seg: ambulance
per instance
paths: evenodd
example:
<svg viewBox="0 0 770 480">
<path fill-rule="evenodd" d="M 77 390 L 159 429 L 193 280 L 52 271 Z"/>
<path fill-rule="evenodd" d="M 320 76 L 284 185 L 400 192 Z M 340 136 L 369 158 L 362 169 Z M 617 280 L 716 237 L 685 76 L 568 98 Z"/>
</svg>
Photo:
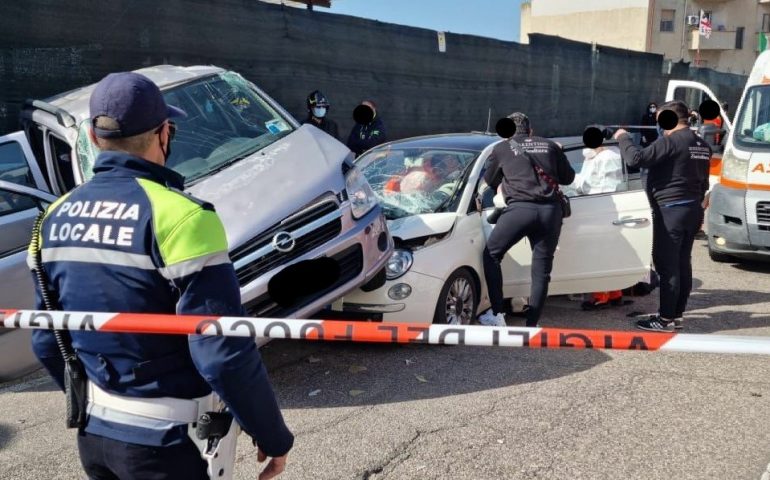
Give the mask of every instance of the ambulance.
<svg viewBox="0 0 770 480">
<path fill-rule="evenodd" d="M 706 224 L 709 254 L 712 260 L 719 262 L 735 261 L 739 259 L 760 260 L 770 260 L 770 50 L 760 55 L 754 65 L 737 109 L 732 128 L 729 133 L 722 158 L 721 170 L 718 181 L 711 189 Z"/>
</svg>

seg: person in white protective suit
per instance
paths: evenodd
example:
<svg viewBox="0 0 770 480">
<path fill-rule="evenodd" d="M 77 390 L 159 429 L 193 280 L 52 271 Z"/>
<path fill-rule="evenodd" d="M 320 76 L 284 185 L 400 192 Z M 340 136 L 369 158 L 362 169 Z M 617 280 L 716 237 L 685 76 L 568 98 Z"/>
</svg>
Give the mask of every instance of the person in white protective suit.
<svg viewBox="0 0 770 480">
<path fill-rule="evenodd" d="M 622 160 L 617 147 L 601 146 L 595 149 L 587 148 L 583 149 L 584 162 L 581 170 L 576 176 L 572 186 L 579 195 L 588 195 L 602 193 L 610 193 L 623 190 L 625 186 Z"/>
</svg>

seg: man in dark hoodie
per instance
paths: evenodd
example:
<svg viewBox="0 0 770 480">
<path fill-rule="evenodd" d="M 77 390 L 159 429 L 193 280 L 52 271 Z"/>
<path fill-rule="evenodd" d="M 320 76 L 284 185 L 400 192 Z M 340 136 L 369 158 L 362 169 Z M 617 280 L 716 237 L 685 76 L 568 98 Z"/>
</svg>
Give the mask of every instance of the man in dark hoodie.
<svg viewBox="0 0 770 480">
<path fill-rule="evenodd" d="M 377 117 L 376 104 L 370 100 L 366 100 L 354 109 L 354 119 L 356 123 L 352 129 L 348 139 L 347 146 L 357 157 L 366 151 L 386 141 L 386 135 L 384 125 L 381 118 Z"/>
<path fill-rule="evenodd" d="M 620 129 L 613 135 L 619 142 L 623 159 L 628 166 L 647 168 L 649 172 L 646 184 L 647 195 L 652 209 L 653 231 L 653 261 L 660 278 L 660 303 L 659 312 L 637 322 L 637 327 L 644 330 L 670 332 L 682 327 L 682 319 L 692 286 L 691 253 L 695 237 L 702 223 L 704 211 L 702 203 L 709 186 L 709 164 L 712 151 L 707 143 L 688 127 L 689 109 L 682 101 L 672 101 L 662 105 L 658 115 L 664 134 L 646 148 L 636 147 L 627 131 Z M 671 125 L 664 119 L 664 114 L 671 118 Z"/>
<path fill-rule="evenodd" d="M 479 317 L 479 322 L 485 325 L 505 326 L 505 315 L 501 263 L 507 251 L 526 236 L 529 240 L 533 254 L 531 270 L 531 292 L 528 306 L 525 312 L 527 326 L 537 326 L 547 295 L 554 255 L 560 235 L 563 217 L 558 184 L 567 185 L 573 182 L 575 174 L 562 149 L 557 143 L 541 137 L 533 136 L 528 117 L 522 113 L 516 112 L 510 116 L 516 127 L 515 136 L 496 145 L 489 157 L 484 178 L 488 186 L 496 190 L 501 184 L 506 206 L 490 236 L 483 254 L 484 271 L 492 308 Z"/>
</svg>

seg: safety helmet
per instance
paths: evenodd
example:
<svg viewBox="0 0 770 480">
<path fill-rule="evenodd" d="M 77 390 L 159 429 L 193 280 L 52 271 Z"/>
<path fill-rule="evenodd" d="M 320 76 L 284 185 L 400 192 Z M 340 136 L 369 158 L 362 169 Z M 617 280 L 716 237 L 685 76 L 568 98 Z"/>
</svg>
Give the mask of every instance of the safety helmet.
<svg viewBox="0 0 770 480">
<path fill-rule="evenodd" d="M 317 90 L 309 94 L 307 98 L 307 106 L 308 110 L 318 107 L 324 107 L 328 109 L 330 105 L 327 99 L 321 91 Z"/>
</svg>

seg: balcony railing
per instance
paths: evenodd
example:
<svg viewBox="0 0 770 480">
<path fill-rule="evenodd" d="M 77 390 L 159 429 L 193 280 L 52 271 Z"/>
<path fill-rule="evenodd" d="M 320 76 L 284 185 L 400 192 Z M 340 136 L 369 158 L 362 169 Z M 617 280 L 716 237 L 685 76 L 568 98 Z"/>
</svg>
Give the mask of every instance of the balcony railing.
<svg viewBox="0 0 770 480">
<path fill-rule="evenodd" d="M 736 31 L 725 31 L 713 30 L 709 38 L 700 35 L 698 30 L 691 31 L 689 46 L 689 50 L 730 50 L 735 49 L 736 39 Z"/>
</svg>

